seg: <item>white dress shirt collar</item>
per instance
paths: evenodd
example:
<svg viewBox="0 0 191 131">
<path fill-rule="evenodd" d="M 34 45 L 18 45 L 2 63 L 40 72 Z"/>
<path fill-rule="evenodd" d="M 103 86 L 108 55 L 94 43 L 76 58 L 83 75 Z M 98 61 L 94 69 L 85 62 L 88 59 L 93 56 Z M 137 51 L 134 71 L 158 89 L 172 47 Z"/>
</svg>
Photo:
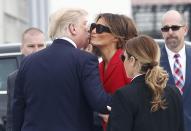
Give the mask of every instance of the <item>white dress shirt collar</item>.
<svg viewBox="0 0 191 131">
<path fill-rule="evenodd" d="M 181 64 L 182 68 L 181 70 L 182 70 L 184 81 L 186 78 L 186 57 L 185 44 L 183 47 L 178 53 L 180 56 L 179 58 L 178 58 Z M 168 59 L 172 73 L 174 73 L 174 64 L 175 60 L 174 55 L 176 54 L 178 54 L 173 52 L 167 48 L 166 43 L 165 46 L 167 53 Z"/>
<path fill-rule="evenodd" d="M 62 39 L 67 41 L 72 44 L 76 49 L 77 47 L 77 46 L 75 42 L 71 39 L 67 37 L 62 37 L 57 39 Z"/>
<path fill-rule="evenodd" d="M 137 77 L 145 74 L 141 74 L 139 73 L 133 77 L 131 81 L 132 81 Z"/>
<path fill-rule="evenodd" d="M 179 54 L 181 59 L 182 58 L 186 55 L 185 48 L 185 44 L 183 47 L 178 53 L 176 53 L 173 52 L 169 49 L 168 48 L 165 43 L 165 47 L 167 52 L 168 58 L 174 58 L 174 56 L 175 54 Z"/>
</svg>

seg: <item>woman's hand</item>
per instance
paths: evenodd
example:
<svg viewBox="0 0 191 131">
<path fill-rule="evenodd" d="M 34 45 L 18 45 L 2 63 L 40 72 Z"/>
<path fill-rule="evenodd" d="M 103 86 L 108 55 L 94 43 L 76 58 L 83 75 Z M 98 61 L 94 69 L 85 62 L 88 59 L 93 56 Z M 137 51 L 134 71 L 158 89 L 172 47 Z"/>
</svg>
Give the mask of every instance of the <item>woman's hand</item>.
<svg viewBox="0 0 191 131">
<path fill-rule="evenodd" d="M 93 46 L 91 44 L 87 44 L 89 45 L 85 48 L 83 49 L 86 51 L 90 53 L 94 52 L 93 51 Z"/>
</svg>

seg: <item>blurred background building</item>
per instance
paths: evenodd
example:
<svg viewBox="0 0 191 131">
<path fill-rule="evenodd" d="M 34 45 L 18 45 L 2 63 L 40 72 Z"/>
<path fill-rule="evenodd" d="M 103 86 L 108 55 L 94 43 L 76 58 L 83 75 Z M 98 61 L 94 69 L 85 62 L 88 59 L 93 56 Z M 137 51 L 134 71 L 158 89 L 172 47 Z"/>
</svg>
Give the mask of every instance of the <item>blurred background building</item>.
<svg viewBox="0 0 191 131">
<path fill-rule="evenodd" d="M 108 11 L 113 11 L 126 14 L 134 19 L 140 32 L 146 34 L 153 36 L 155 38 L 161 38 L 160 27 L 161 29 L 161 17 L 163 13 L 170 9 L 175 9 L 180 11 L 185 14 L 188 24 L 191 30 L 191 0 L 129 0 L 123 1 L 125 0 L 108 0 L 110 1 L 102 0 L 91 0 L 90 2 L 83 0 L 0 0 L 0 43 L 11 43 L 20 42 L 21 35 L 23 31 L 27 28 L 32 26 L 40 28 L 44 32 L 47 38 L 48 24 L 48 18 L 49 14 L 61 7 L 65 7 L 73 5 L 82 7 L 91 11 L 99 13 L 104 9 L 104 12 Z M 187 35 L 187 40 L 191 40 L 191 35 Z M 111 6 L 105 6 L 109 4 Z M 191 33 L 189 30 L 189 34 Z"/>
<path fill-rule="evenodd" d="M 161 18 L 165 11 L 166 12 L 168 10 L 173 9 L 177 10 L 181 12 L 185 15 L 189 28 L 191 29 L 191 0 L 140 0 L 132 0 L 132 7 L 133 17 L 137 25 L 137 26 L 141 33 L 144 33 L 150 35 L 155 38 L 162 38 L 160 30 L 161 26 Z M 190 29 L 186 38 L 187 40 L 191 40 Z"/>
<path fill-rule="evenodd" d="M 11 43 L 20 42 L 22 32 L 27 28 L 31 26 L 37 27 L 43 30 L 43 31 L 47 31 L 47 27 L 48 7 L 48 0 L 0 0 L 0 43 Z"/>
<path fill-rule="evenodd" d="M 109 2 L 110 6 L 104 6 L 108 4 L 108 0 L 93 0 L 89 1 L 85 0 L 0 0 L 0 44 L 5 43 L 11 43 L 20 42 L 21 36 L 23 31 L 27 28 L 32 26 L 35 27 L 39 28 L 44 32 L 47 39 L 48 40 L 47 34 L 48 28 L 48 16 L 53 12 L 62 7 L 78 7 L 83 8 L 87 10 L 90 12 L 92 20 L 93 20 L 93 14 L 103 12 L 111 12 L 122 13 L 127 15 L 132 16 L 131 7 L 131 0 L 126 0 L 125 4 L 123 4 L 124 0 L 109 0 Z M 116 6 L 117 4 L 119 8 L 115 8 Z"/>
<path fill-rule="evenodd" d="M 27 0 L 0 0 L 0 43 L 5 42 L 5 43 L 8 42 L 18 41 L 19 37 L 18 34 L 20 34 L 27 25 L 28 24 L 26 10 L 28 7 L 26 1 Z"/>
</svg>

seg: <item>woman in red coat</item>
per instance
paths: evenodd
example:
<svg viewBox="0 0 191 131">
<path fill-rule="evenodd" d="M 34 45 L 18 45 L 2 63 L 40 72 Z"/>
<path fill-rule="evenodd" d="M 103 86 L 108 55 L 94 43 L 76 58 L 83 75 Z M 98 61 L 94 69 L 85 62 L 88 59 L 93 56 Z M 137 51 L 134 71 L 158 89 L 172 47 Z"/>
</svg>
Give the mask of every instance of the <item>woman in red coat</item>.
<svg viewBox="0 0 191 131">
<path fill-rule="evenodd" d="M 99 50 L 101 57 L 103 61 L 99 64 L 100 76 L 102 81 L 106 92 L 113 94 L 116 90 L 131 82 L 131 79 L 127 77 L 123 64 L 123 63 L 120 58 L 121 54 L 123 53 L 122 48 L 126 41 L 136 36 L 137 36 L 137 31 L 135 26 L 132 20 L 128 17 L 124 15 L 115 14 L 109 13 L 102 13 L 104 14 L 99 14 L 96 18 L 96 23 L 92 23 L 90 29 L 91 37 L 91 41 L 90 39 L 91 44 Z M 105 131 L 105 126 L 103 126 Z"/>
</svg>

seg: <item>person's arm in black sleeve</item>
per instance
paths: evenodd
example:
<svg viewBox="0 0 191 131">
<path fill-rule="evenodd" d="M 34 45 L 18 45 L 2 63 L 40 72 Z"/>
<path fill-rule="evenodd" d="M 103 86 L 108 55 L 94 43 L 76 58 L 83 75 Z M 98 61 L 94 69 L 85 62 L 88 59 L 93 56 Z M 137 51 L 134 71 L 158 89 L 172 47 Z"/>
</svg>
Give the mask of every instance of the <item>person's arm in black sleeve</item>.
<svg viewBox="0 0 191 131">
<path fill-rule="evenodd" d="M 122 90 L 117 90 L 112 99 L 112 103 L 111 112 L 110 114 L 108 127 L 107 131 L 130 131 L 132 130 L 133 120 L 133 104 L 127 97 L 126 95 L 125 97 L 121 91 Z"/>
<path fill-rule="evenodd" d="M 83 75 L 81 80 L 83 85 L 83 90 L 88 102 L 93 109 L 98 112 L 103 113 L 108 113 L 107 107 L 105 106 L 110 105 L 111 105 L 111 96 L 105 92 L 100 79 L 100 76 L 98 68 L 98 62 L 97 57 L 93 56 L 94 55 L 89 55 L 88 58 L 84 64 L 82 69 L 82 73 Z"/>
</svg>

